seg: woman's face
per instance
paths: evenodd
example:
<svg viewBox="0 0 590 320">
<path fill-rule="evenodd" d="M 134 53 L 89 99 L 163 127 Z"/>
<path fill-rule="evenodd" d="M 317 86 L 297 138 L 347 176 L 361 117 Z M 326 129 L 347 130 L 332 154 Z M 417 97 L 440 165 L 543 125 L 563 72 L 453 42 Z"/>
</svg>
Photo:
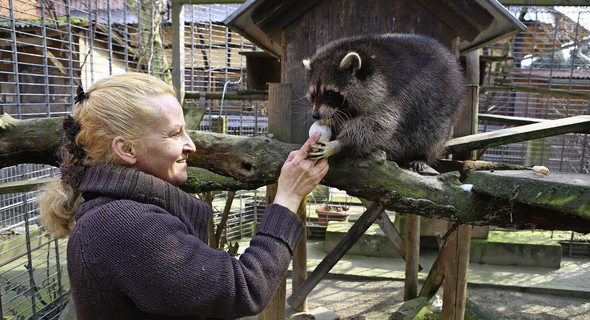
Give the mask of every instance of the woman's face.
<svg viewBox="0 0 590 320">
<path fill-rule="evenodd" d="M 154 106 L 158 114 L 156 119 L 150 127 L 146 128 L 145 136 L 142 144 L 136 152 L 136 162 L 134 167 L 144 172 L 151 174 L 164 180 L 174 185 L 178 185 L 186 181 L 187 177 L 186 171 L 188 154 L 195 151 L 195 145 L 185 131 L 185 123 L 182 109 L 176 98 L 172 95 L 166 94 L 148 98 L 146 102 Z"/>
</svg>

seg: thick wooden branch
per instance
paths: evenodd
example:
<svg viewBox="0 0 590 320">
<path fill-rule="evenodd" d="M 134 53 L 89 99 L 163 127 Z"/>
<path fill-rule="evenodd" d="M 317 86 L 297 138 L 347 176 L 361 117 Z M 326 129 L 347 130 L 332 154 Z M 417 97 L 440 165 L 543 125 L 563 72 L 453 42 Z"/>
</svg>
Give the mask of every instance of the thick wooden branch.
<svg viewBox="0 0 590 320">
<path fill-rule="evenodd" d="M 558 182 L 560 175 L 551 173 L 540 181 L 504 176 L 496 192 L 487 188 L 496 175 L 500 179 L 501 171 L 486 173 L 472 173 L 463 184 L 457 172 L 446 173 L 436 177 L 421 176 L 413 172 L 399 168 L 394 162 L 386 161 L 382 154 L 376 154 L 373 158 L 365 159 L 334 157 L 330 159 L 330 171 L 322 183 L 346 191 L 351 195 L 379 202 L 387 209 L 430 217 L 438 217 L 469 224 L 524 228 L 533 228 L 557 230 L 572 230 L 585 233 L 590 232 L 590 209 L 582 200 L 590 198 L 590 177 L 581 175 L 579 184 Z M 191 179 L 183 188 L 188 191 L 253 189 L 276 181 L 283 163 L 291 150 L 299 149 L 298 145 L 281 143 L 269 137 L 243 137 L 196 131 L 190 133 L 198 151 L 189 158 L 189 165 L 206 169 L 211 172 L 195 169 L 190 170 Z M 56 163 L 55 151 L 60 144 L 61 134 L 61 117 L 20 121 L 16 120 L 5 121 L 0 132 L 0 167 L 21 163 Z M 542 185 L 542 190 L 549 190 L 541 196 L 527 191 L 528 185 Z M 525 176 L 536 175 L 528 170 L 520 173 Z"/>
<path fill-rule="evenodd" d="M 0 167 L 5 167 L 25 163 L 33 163 L 54 165 L 58 165 L 56 154 L 57 150 L 62 144 L 63 134 L 61 126 L 63 118 L 46 118 L 26 120 L 21 120 L 13 119 L 9 114 L 3 114 L 1 119 L 0 130 Z"/>
</svg>

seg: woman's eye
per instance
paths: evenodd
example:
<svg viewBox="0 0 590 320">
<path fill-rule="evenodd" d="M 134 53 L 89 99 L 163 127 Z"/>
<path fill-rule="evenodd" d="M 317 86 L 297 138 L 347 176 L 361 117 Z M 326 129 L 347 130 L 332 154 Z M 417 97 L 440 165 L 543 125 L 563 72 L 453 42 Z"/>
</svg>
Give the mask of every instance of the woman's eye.
<svg viewBox="0 0 590 320">
<path fill-rule="evenodd" d="M 181 132 L 179 131 L 172 134 L 173 137 L 177 137 L 180 136 Z"/>
</svg>

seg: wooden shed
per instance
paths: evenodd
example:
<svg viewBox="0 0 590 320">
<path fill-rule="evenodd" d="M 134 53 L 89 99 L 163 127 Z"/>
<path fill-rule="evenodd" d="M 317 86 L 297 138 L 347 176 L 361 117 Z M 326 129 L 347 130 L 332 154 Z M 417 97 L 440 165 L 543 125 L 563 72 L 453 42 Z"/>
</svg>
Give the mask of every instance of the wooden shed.
<svg viewBox="0 0 590 320">
<path fill-rule="evenodd" d="M 377 0 L 307 0 L 303 1 L 285 0 L 249 0 L 224 21 L 227 26 L 280 60 L 281 83 L 292 84 L 293 90 L 291 115 L 282 130 L 289 130 L 290 142 L 301 143 L 306 140 L 308 129 L 312 122 L 309 104 L 304 97 L 307 86 L 307 72 L 300 61 L 309 57 L 320 47 L 335 39 L 358 35 L 388 33 L 406 33 L 426 35 L 435 38 L 457 55 L 469 55 L 467 62 L 467 83 L 470 87 L 467 106 L 455 133 L 470 134 L 476 131 L 479 76 L 479 61 L 477 53 L 469 54 L 489 43 L 522 31 L 526 27 L 495 0 L 401 0 L 397 1 Z M 450 270 L 464 270 L 449 273 L 450 281 L 445 282 L 445 292 L 450 292 L 444 299 L 446 319 L 462 319 L 465 303 L 467 262 L 471 235 L 471 226 L 459 227 L 457 236 L 449 246 L 455 248 L 445 256 Z M 305 297 L 328 271 L 332 262 L 338 260 L 356 238 L 349 230 L 350 238 L 344 239 L 329 253 L 305 281 L 305 266 L 293 274 L 293 293 L 287 300 L 295 310 L 304 310 Z M 408 214 L 408 235 L 406 239 L 406 282 L 405 299 L 416 297 L 419 245 L 419 218 Z M 350 230 L 363 223 L 365 218 L 370 221 L 374 211 L 371 206 Z M 266 309 L 285 309 L 280 304 Z M 294 265 L 306 265 L 295 261 L 301 257 L 294 257 Z M 450 317 L 451 312 L 460 316 Z M 430 272 L 440 272 L 433 268 Z"/>
<path fill-rule="evenodd" d="M 312 55 L 317 48 L 333 40 L 343 37 L 363 34 L 396 32 L 428 35 L 437 39 L 450 49 L 456 48 L 462 55 L 502 38 L 522 31 L 525 27 L 495 0 L 471 0 L 467 1 L 451 0 L 404 0 L 398 1 L 376 0 L 308 0 L 304 1 L 284 0 L 249 0 L 225 20 L 224 23 L 267 52 L 279 58 L 281 62 L 281 83 L 293 83 L 294 114 L 304 114 L 310 107 L 304 98 L 307 74 L 300 61 Z M 302 124 L 302 117 L 293 117 L 292 136 L 295 142 L 303 142 L 307 136 L 307 129 L 312 123 L 311 116 L 307 116 Z M 458 38 L 460 39 L 454 48 L 453 42 Z"/>
</svg>

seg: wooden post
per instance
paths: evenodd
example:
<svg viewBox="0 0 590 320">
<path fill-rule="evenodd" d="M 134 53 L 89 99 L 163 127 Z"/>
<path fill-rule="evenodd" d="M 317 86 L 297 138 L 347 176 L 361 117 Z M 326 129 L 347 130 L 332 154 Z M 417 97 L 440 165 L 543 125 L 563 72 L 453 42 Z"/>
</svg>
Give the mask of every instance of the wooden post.
<svg viewBox="0 0 590 320">
<path fill-rule="evenodd" d="M 471 234 L 472 226 L 468 225 L 460 225 L 456 231 L 451 234 L 447 241 L 444 255 L 445 259 L 445 274 L 442 317 L 444 319 L 459 320 L 464 320 L 466 302 L 467 280 L 471 240 Z M 459 119 L 455 128 L 455 136 L 462 136 L 477 133 L 477 121 L 479 86 L 479 49 L 468 53 L 466 60 L 466 83 L 468 87 L 467 97 Z M 475 159 L 476 152 L 468 152 L 461 154 L 454 154 L 453 158 L 457 160 L 462 160 Z M 453 223 L 449 221 L 449 229 Z"/>
<path fill-rule="evenodd" d="M 291 125 L 292 121 L 292 97 L 293 89 L 291 84 L 271 84 L 269 86 L 269 132 L 273 133 L 276 139 L 283 142 L 294 142 L 293 138 Z M 293 291 L 307 279 L 307 231 L 305 231 L 296 248 L 293 258 L 292 281 L 292 289 Z M 305 198 L 300 205 L 297 214 L 305 225 L 306 223 L 306 203 Z M 300 304 L 292 306 L 295 311 L 301 312 L 306 310 L 307 304 L 306 298 Z"/>
<path fill-rule="evenodd" d="M 275 83 L 269 83 L 269 132 L 273 134 L 275 139 L 282 142 L 292 142 L 291 126 L 292 112 L 292 107 L 291 109 L 293 89 L 291 84 Z M 306 241 L 306 237 L 304 233 L 295 250 L 293 261 L 293 283 L 292 287 L 294 288 L 305 280 L 307 270 Z M 277 319 L 284 319 L 286 295 L 286 278 L 284 278 L 270 303 L 263 312 L 263 317 L 268 320 Z M 300 205 L 297 214 L 305 224 L 305 199 Z M 306 301 L 303 301 L 293 308 L 299 312 L 299 308 L 306 308 Z M 267 201 L 271 200 L 268 195 L 269 189 L 267 186 Z M 276 195 L 276 185 L 274 185 L 274 192 Z M 272 199 L 275 198 L 273 193 Z"/>
<path fill-rule="evenodd" d="M 285 310 L 286 288 L 286 275 L 285 275 L 274 293 L 267 307 L 263 311 L 262 313 L 258 315 L 258 319 L 262 320 L 285 319 Z M 273 202 L 276 195 L 277 188 L 277 184 L 273 184 L 266 187 L 266 202 L 267 206 Z"/>
<path fill-rule="evenodd" d="M 447 240 L 444 257 L 445 257 L 445 276 L 443 298 L 442 319 L 457 320 L 464 320 L 466 302 L 467 280 L 471 239 L 471 225 L 460 225 L 456 231 L 451 234 Z M 450 221 L 449 225 L 453 224 Z"/>
<path fill-rule="evenodd" d="M 172 79 L 173 85 L 176 90 L 178 99 L 181 105 L 184 105 L 184 95 L 185 91 L 184 76 L 185 59 L 184 44 L 184 9 L 183 4 L 173 1 L 172 6 Z"/>
<path fill-rule="evenodd" d="M 420 242 L 420 216 L 411 214 L 408 213 L 406 223 L 406 253 L 405 260 L 406 264 L 404 294 L 404 300 L 406 301 L 417 297 L 418 293 L 418 280 L 419 264 Z"/>
<path fill-rule="evenodd" d="M 292 278 L 292 292 L 294 292 L 296 288 L 303 284 L 307 278 L 307 232 L 306 228 L 302 237 L 298 244 L 294 253 L 293 259 Z M 300 205 L 297 213 L 300 219 L 303 221 L 304 225 L 306 224 L 306 201 L 305 197 Z M 307 299 L 305 299 L 298 305 L 292 306 L 293 309 L 298 312 L 303 312 L 307 310 Z"/>
</svg>

